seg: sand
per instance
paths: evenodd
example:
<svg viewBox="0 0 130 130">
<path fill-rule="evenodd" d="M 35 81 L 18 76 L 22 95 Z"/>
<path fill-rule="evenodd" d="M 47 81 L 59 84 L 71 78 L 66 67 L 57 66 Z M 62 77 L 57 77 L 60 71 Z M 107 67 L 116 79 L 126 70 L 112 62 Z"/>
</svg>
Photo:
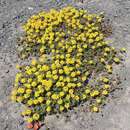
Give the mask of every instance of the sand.
<svg viewBox="0 0 130 130">
<path fill-rule="evenodd" d="M 60 2 L 63 0 L 56 0 L 59 2 L 53 2 L 50 0 L 0 0 L 0 130 L 26 130 L 24 122 L 20 114 L 21 108 L 21 104 L 16 104 L 11 102 L 9 98 L 10 93 L 13 85 L 13 81 L 15 77 L 17 71 L 15 68 L 15 64 L 21 62 L 17 55 L 16 48 L 16 37 L 22 33 L 21 26 L 29 17 L 31 15 L 42 10 L 48 10 L 53 7 L 54 8 L 61 8 L 66 5 L 70 4 L 76 7 L 86 9 L 90 11 L 88 12 L 94 13 L 105 12 L 105 16 L 109 18 L 111 22 L 113 29 L 113 34 L 108 38 L 113 40 L 113 45 L 118 48 L 123 47 L 127 47 L 127 54 L 126 59 L 123 66 L 116 67 L 115 71 L 121 78 L 122 83 L 118 87 L 124 89 L 115 91 L 107 104 L 100 113 L 92 113 L 88 112 L 86 108 L 86 104 L 75 109 L 65 114 L 48 116 L 45 118 L 46 126 L 44 126 L 39 130 L 47 130 L 47 126 L 51 130 L 130 130 L 130 85 L 129 87 L 130 81 L 130 48 L 130 0 L 84 0 L 84 3 L 79 2 L 75 2 L 71 0 L 64 0 L 64 2 Z"/>
</svg>

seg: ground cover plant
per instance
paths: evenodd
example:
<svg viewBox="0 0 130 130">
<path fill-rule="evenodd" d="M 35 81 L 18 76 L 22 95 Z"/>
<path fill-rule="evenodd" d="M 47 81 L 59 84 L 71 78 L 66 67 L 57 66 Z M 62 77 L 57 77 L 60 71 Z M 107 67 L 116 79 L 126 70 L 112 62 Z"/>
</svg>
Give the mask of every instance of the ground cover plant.
<svg viewBox="0 0 130 130">
<path fill-rule="evenodd" d="M 36 58 L 32 60 L 30 64 L 26 65 L 18 65 L 16 66 L 19 71 L 16 75 L 15 81 L 11 96 L 12 100 L 21 103 L 25 105 L 25 109 L 21 114 L 28 123 L 32 123 L 27 127 L 32 129 L 33 125 L 37 128 L 40 126 L 35 124 L 40 121 L 44 121 L 44 117 L 48 114 L 53 114 L 57 113 L 66 112 L 81 104 L 85 102 L 89 102 L 89 107 L 91 111 L 96 112 L 100 111 L 100 106 L 103 105 L 108 96 L 111 94 L 112 88 L 112 83 L 111 76 L 113 69 L 114 64 L 120 64 L 122 61 L 122 52 L 126 52 L 125 48 L 120 49 L 116 49 L 110 45 L 109 46 L 109 41 L 105 41 L 106 34 L 102 28 L 102 24 L 104 19 L 103 14 L 89 14 L 86 10 L 78 9 L 68 6 L 58 10 L 52 9 L 48 12 L 44 12 L 44 11 L 32 16 L 23 26 L 25 34 L 20 38 L 19 43 L 20 47 L 22 47 L 21 51 L 19 52 L 19 56 L 23 59 L 30 56 L 36 56 Z"/>
</svg>

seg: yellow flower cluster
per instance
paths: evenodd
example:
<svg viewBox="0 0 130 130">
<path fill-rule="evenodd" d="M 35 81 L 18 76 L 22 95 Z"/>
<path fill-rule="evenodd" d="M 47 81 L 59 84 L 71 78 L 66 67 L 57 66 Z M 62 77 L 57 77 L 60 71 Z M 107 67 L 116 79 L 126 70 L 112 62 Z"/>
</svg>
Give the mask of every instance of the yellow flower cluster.
<svg viewBox="0 0 130 130">
<path fill-rule="evenodd" d="M 17 74 L 15 80 L 14 88 L 11 95 L 12 100 L 25 104 L 28 109 L 21 114 L 28 117 L 27 120 L 29 122 L 37 121 L 42 119 L 42 116 L 48 113 L 51 114 L 57 112 L 61 112 L 70 109 L 84 101 L 91 100 L 93 101 L 94 105 L 92 109 L 93 111 L 98 112 L 100 103 L 102 105 L 102 99 L 108 96 L 111 88 L 110 83 L 109 77 L 105 77 L 105 76 L 100 79 L 101 84 L 97 86 L 91 85 L 89 83 L 91 75 L 94 72 L 98 74 L 102 72 L 112 73 L 112 66 L 113 62 L 120 63 L 120 58 L 117 57 L 115 49 L 107 44 L 104 40 L 104 35 L 101 30 L 102 16 L 94 14 L 90 14 L 84 10 L 79 10 L 73 7 L 65 7 L 59 11 L 52 9 L 48 12 L 41 12 L 38 14 L 31 17 L 23 27 L 26 33 L 25 38 L 25 43 L 29 46 L 28 50 L 38 50 L 35 52 L 40 54 L 39 60 L 33 59 L 30 65 L 16 66 L 20 71 Z M 122 51 L 126 51 L 123 48 Z"/>
</svg>

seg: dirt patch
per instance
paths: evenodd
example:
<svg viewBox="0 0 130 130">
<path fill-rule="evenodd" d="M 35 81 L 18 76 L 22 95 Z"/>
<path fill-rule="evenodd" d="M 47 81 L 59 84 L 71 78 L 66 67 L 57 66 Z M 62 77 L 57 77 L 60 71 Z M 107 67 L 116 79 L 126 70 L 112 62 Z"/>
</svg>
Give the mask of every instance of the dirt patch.
<svg viewBox="0 0 130 130">
<path fill-rule="evenodd" d="M 61 3 L 61 0 L 57 0 L 57 2 L 53 2 L 50 0 L 1 0 L 0 3 L 0 91 L 0 130 L 25 130 L 23 123 L 24 123 L 20 115 L 20 111 L 21 105 L 11 103 L 9 97 L 16 71 L 15 66 L 16 62 L 22 62 L 18 58 L 15 50 L 16 44 L 16 38 L 21 32 L 20 26 L 27 20 L 29 16 L 41 10 L 47 10 L 53 7 L 56 8 L 60 8 L 66 5 L 71 4 L 76 7 L 86 9 L 93 13 L 105 12 L 105 14 L 111 21 L 113 28 L 113 34 L 109 38 L 113 40 L 113 45 L 118 48 L 122 47 L 126 47 L 128 51 L 127 56 L 125 63 L 125 67 L 120 67 L 115 70 L 120 76 L 122 80 L 120 87 L 124 89 L 120 91 L 118 89 L 113 95 L 114 100 L 110 100 L 110 103 L 105 106 L 102 112 L 96 114 L 88 113 L 86 109 L 85 110 L 85 105 L 77 108 L 77 110 L 73 110 L 67 113 L 68 115 L 64 114 L 56 116 L 49 116 L 45 119 L 47 126 L 52 130 L 130 130 L 130 123 L 129 125 L 130 119 L 130 89 L 129 85 L 130 81 L 129 79 L 130 71 L 130 43 L 130 1 L 128 0 L 84 0 L 84 2 L 75 2 L 71 0 L 67 0 Z M 45 129 L 46 125 L 40 130 Z"/>
</svg>

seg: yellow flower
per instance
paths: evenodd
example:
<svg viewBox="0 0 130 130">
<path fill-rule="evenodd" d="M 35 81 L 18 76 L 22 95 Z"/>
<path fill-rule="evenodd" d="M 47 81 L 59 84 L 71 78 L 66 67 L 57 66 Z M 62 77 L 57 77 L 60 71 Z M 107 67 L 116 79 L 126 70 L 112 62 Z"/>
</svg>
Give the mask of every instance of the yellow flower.
<svg viewBox="0 0 130 130">
<path fill-rule="evenodd" d="M 108 47 L 107 46 L 104 50 L 106 51 L 104 52 L 110 52 L 110 48 Z"/>
<path fill-rule="evenodd" d="M 33 79 L 31 78 L 30 78 L 26 81 L 29 83 L 31 83 Z"/>
<path fill-rule="evenodd" d="M 112 66 L 110 65 L 106 65 L 106 69 L 108 69 L 108 70 L 112 68 Z"/>
<path fill-rule="evenodd" d="M 26 92 L 27 94 L 31 94 L 32 92 L 32 90 L 31 89 L 27 89 Z"/>
<path fill-rule="evenodd" d="M 25 83 L 26 81 L 25 77 L 24 79 L 23 77 L 21 80 L 21 83 Z"/>
<path fill-rule="evenodd" d="M 73 98 L 74 100 L 75 95 L 74 94 L 70 94 L 71 98 Z"/>
<path fill-rule="evenodd" d="M 15 82 L 14 85 L 14 87 L 18 87 L 18 83 Z"/>
<path fill-rule="evenodd" d="M 59 79 L 58 78 L 58 75 L 54 75 L 53 78 L 55 80 Z"/>
<path fill-rule="evenodd" d="M 52 64 L 51 67 L 53 70 L 56 69 L 56 65 L 54 64 Z"/>
<path fill-rule="evenodd" d="M 26 111 L 24 111 L 22 112 L 21 113 L 22 116 L 26 116 Z"/>
<path fill-rule="evenodd" d="M 39 93 L 43 93 L 45 91 L 42 87 L 40 90 L 39 88 Z"/>
<path fill-rule="evenodd" d="M 74 97 L 76 101 L 79 101 L 79 96 L 77 95 Z"/>
<path fill-rule="evenodd" d="M 40 94 L 39 91 L 35 91 L 34 95 L 35 97 L 39 97 Z"/>
<path fill-rule="evenodd" d="M 30 69 L 25 72 L 29 75 L 31 75 L 33 73 L 31 69 Z"/>
<path fill-rule="evenodd" d="M 57 100 L 58 99 L 58 95 L 57 94 L 54 94 L 50 97 L 54 100 Z"/>
<path fill-rule="evenodd" d="M 71 55 L 70 54 L 66 54 L 66 56 L 68 59 Z"/>
<path fill-rule="evenodd" d="M 80 83 L 81 82 L 77 83 L 77 87 L 81 87 L 83 85 Z"/>
<path fill-rule="evenodd" d="M 51 100 L 47 100 L 46 103 L 46 105 L 50 105 L 51 104 Z"/>
<path fill-rule="evenodd" d="M 100 41 L 100 37 L 96 37 L 95 41 L 97 42 Z"/>
<path fill-rule="evenodd" d="M 37 66 L 37 68 L 41 69 L 39 68 L 43 67 L 39 64 Z"/>
<path fill-rule="evenodd" d="M 31 62 L 31 64 L 35 66 L 37 63 L 36 59 L 33 59 Z"/>
<path fill-rule="evenodd" d="M 97 47 L 94 45 L 93 44 L 92 49 L 95 49 Z"/>
<path fill-rule="evenodd" d="M 104 87 L 105 89 L 109 89 L 110 87 L 110 85 L 109 84 L 105 84 Z"/>
<path fill-rule="evenodd" d="M 107 53 L 103 53 L 104 56 L 106 57 L 108 54 Z"/>
<path fill-rule="evenodd" d="M 36 99 L 34 99 L 33 102 L 36 106 L 38 104 L 38 100 Z"/>
<path fill-rule="evenodd" d="M 109 93 L 107 90 L 103 90 L 102 93 L 102 95 L 108 95 Z"/>
<path fill-rule="evenodd" d="M 98 90 L 94 90 L 91 94 L 90 92 L 91 97 L 94 97 L 99 95 L 99 91 Z"/>
<path fill-rule="evenodd" d="M 116 62 L 114 63 L 119 63 L 120 61 L 120 59 L 115 57 L 113 60 Z"/>
<path fill-rule="evenodd" d="M 90 92 L 90 89 L 86 89 L 85 92 L 87 94 L 91 93 Z"/>
<path fill-rule="evenodd" d="M 99 60 L 103 63 L 106 61 L 104 60 L 106 59 L 102 58 Z"/>
<path fill-rule="evenodd" d="M 79 47 L 78 52 L 82 52 L 83 50 L 84 49 L 80 48 Z"/>
<path fill-rule="evenodd" d="M 65 83 L 63 82 L 61 82 L 61 86 L 64 87 L 65 85 Z"/>
<path fill-rule="evenodd" d="M 98 44 L 97 42 L 97 46 L 100 47 L 102 46 L 102 43 L 99 42 Z"/>
<path fill-rule="evenodd" d="M 100 98 L 97 98 L 96 101 L 99 105 L 102 101 Z"/>
<path fill-rule="evenodd" d="M 82 94 L 82 98 L 83 100 L 87 98 L 86 94 Z"/>
<path fill-rule="evenodd" d="M 50 97 L 52 93 L 51 92 L 47 92 L 46 94 L 49 98 Z"/>
<path fill-rule="evenodd" d="M 57 70 L 53 70 L 52 73 L 52 74 L 56 75 L 54 74 L 57 74 Z"/>
<path fill-rule="evenodd" d="M 90 74 L 87 70 L 85 73 L 86 78 L 89 74 Z"/>
<path fill-rule="evenodd" d="M 59 74 L 63 74 L 64 70 L 63 72 L 63 69 L 59 69 Z"/>
<path fill-rule="evenodd" d="M 30 94 L 26 94 L 28 93 L 24 94 L 24 98 L 26 99 L 30 97 Z"/>
<path fill-rule="evenodd" d="M 23 97 L 22 96 L 18 96 L 20 97 L 16 97 L 18 98 L 16 99 L 18 102 L 22 102 L 23 101 Z"/>
<path fill-rule="evenodd" d="M 32 67 L 31 71 L 32 69 L 32 72 L 36 72 L 37 68 L 36 67 Z"/>
<path fill-rule="evenodd" d="M 43 88 L 43 86 L 41 85 L 39 85 L 37 86 L 39 90 Z"/>
<path fill-rule="evenodd" d="M 85 81 L 86 80 L 86 76 L 83 76 L 82 79 L 82 81 Z"/>
<path fill-rule="evenodd" d="M 56 102 L 61 105 L 63 102 L 63 101 L 64 100 L 60 99 Z"/>
<path fill-rule="evenodd" d="M 59 93 L 60 97 L 63 97 L 65 93 L 63 92 L 61 92 Z"/>
<path fill-rule="evenodd" d="M 66 62 L 63 60 L 61 60 L 60 63 L 62 65 Z"/>
<path fill-rule="evenodd" d="M 66 75 L 67 73 L 67 76 L 70 72 L 69 68 L 68 67 L 64 67 L 64 71 Z"/>
<path fill-rule="evenodd" d="M 65 78 L 62 76 L 61 76 L 59 77 L 59 81 L 61 81 Z"/>
<path fill-rule="evenodd" d="M 126 52 L 126 48 L 122 47 L 124 48 L 121 48 L 121 51 Z"/>
<path fill-rule="evenodd" d="M 35 87 L 37 84 L 34 80 L 31 84 L 32 87 Z"/>
<path fill-rule="evenodd" d="M 70 105 L 69 103 L 65 103 L 64 107 L 67 109 L 71 106 Z"/>
<path fill-rule="evenodd" d="M 37 76 L 38 82 L 41 82 L 43 78 L 43 75 L 39 75 Z"/>
<path fill-rule="evenodd" d="M 48 71 L 49 69 L 50 68 L 46 65 L 43 65 L 42 68 L 43 71 Z"/>
<path fill-rule="evenodd" d="M 47 112 L 50 112 L 51 111 L 51 107 L 49 105 L 46 109 Z"/>
<path fill-rule="evenodd" d="M 78 68 L 81 66 L 78 64 L 75 65 L 77 69 Z"/>
<path fill-rule="evenodd" d="M 40 116 L 38 113 L 36 113 L 34 114 L 33 115 L 33 120 L 37 120 L 41 117 Z"/>
<path fill-rule="evenodd" d="M 26 115 L 29 115 L 33 112 L 29 109 L 25 110 Z"/>
<path fill-rule="evenodd" d="M 99 108 L 95 106 L 92 108 L 93 113 L 94 112 L 98 112 L 99 110 Z"/>
<path fill-rule="evenodd" d="M 27 122 L 30 123 L 34 122 L 33 121 L 33 118 L 27 118 Z"/>
<path fill-rule="evenodd" d="M 70 94 L 73 94 L 74 92 L 73 88 L 72 90 L 71 88 L 69 91 Z"/>
<path fill-rule="evenodd" d="M 58 81 L 56 84 L 57 87 L 60 87 L 61 86 L 61 82 Z"/>
<path fill-rule="evenodd" d="M 68 94 L 66 96 L 66 100 L 69 100 L 71 96 Z"/>
<path fill-rule="evenodd" d="M 64 110 L 64 106 L 60 106 L 59 110 L 62 112 Z"/>
<path fill-rule="evenodd" d="M 42 84 L 49 88 L 51 87 L 53 83 L 52 84 L 52 80 L 44 80 L 43 79 Z"/>
<path fill-rule="evenodd" d="M 34 105 L 33 104 L 33 99 L 32 101 L 31 99 L 27 101 L 27 104 L 30 106 Z"/>
<path fill-rule="evenodd" d="M 68 87 L 63 87 L 63 89 L 66 93 L 68 91 Z"/>
<path fill-rule="evenodd" d="M 39 97 L 38 100 L 41 104 L 44 100 L 44 98 L 43 97 Z"/>
<path fill-rule="evenodd" d="M 102 80 L 104 83 L 108 83 L 109 81 L 109 79 L 105 77 L 103 77 Z"/>
<path fill-rule="evenodd" d="M 79 75 L 82 73 L 79 71 L 77 71 L 76 74 Z"/>
<path fill-rule="evenodd" d="M 87 62 L 91 65 L 95 63 L 93 62 L 95 61 L 91 60 Z"/>
<path fill-rule="evenodd" d="M 70 80 L 70 77 L 66 77 L 66 80 L 69 84 Z"/>
</svg>

